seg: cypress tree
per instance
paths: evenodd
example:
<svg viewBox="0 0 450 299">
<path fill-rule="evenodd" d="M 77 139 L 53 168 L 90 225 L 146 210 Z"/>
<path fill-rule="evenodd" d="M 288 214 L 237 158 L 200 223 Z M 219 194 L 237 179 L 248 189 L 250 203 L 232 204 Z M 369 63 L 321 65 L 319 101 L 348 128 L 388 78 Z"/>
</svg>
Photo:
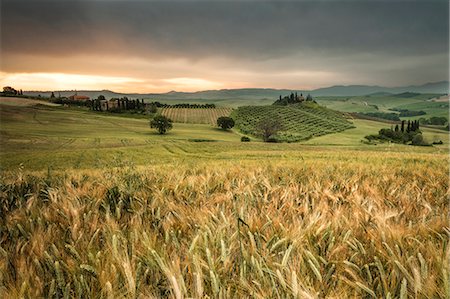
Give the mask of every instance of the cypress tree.
<svg viewBox="0 0 450 299">
<path fill-rule="evenodd" d="M 411 130 L 411 124 L 410 120 L 408 120 L 407 127 L 407 132 L 408 134 Z"/>
<path fill-rule="evenodd" d="M 406 121 L 402 120 L 401 127 L 401 132 L 404 133 L 404 130 L 405 122 Z"/>
<path fill-rule="evenodd" d="M 399 131 L 399 127 L 397 123 L 394 130 L 396 131 L 394 132 L 397 132 Z"/>
</svg>

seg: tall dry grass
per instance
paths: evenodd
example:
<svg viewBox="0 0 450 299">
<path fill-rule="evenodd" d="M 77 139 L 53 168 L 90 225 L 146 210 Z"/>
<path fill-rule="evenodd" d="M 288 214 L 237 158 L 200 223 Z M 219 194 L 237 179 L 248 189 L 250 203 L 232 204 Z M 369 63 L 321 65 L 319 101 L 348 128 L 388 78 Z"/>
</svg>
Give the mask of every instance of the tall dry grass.
<svg viewBox="0 0 450 299">
<path fill-rule="evenodd" d="M 389 155 L 381 153 L 354 153 L 354 162 L 340 162 L 338 153 L 334 159 L 251 162 L 210 162 L 197 165 L 177 163 L 139 168 L 128 165 L 117 165 L 108 170 L 74 171 L 67 174 L 28 174 L 21 171 L 5 173 L 1 177 L 0 268 L 0 298 L 159 298 L 163 297 L 192 298 L 346 298 L 350 297 L 405 298 L 449 298 L 449 245 L 448 166 L 442 156 L 422 155 Z"/>
</svg>

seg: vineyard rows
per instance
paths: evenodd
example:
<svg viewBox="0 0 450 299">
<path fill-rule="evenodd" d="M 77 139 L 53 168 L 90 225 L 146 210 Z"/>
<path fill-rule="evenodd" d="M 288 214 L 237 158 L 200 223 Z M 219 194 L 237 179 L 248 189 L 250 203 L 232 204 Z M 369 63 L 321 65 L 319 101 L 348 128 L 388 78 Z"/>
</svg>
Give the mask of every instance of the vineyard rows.
<svg viewBox="0 0 450 299">
<path fill-rule="evenodd" d="M 257 135 L 256 129 L 259 122 L 266 119 L 279 119 L 283 126 L 283 130 L 277 134 L 277 139 L 289 142 L 303 140 L 327 134 L 339 132 L 353 127 L 352 123 L 348 121 L 339 113 L 316 105 L 292 105 L 290 106 L 251 106 L 241 107 L 233 112 L 233 117 L 236 121 L 236 125 L 243 133 L 251 135 Z"/>
<path fill-rule="evenodd" d="M 216 125 L 218 118 L 222 116 L 229 116 L 233 108 L 197 108 L 199 109 L 191 108 L 175 108 L 171 107 L 169 108 L 162 108 L 160 111 L 161 114 L 173 120 L 173 122 L 180 123 L 184 123 L 207 124 Z"/>
</svg>

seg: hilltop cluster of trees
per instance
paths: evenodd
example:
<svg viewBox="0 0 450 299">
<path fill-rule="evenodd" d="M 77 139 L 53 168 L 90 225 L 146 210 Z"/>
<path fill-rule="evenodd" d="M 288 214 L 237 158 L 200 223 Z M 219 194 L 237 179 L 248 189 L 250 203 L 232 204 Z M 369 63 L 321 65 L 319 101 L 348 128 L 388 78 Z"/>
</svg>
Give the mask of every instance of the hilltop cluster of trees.
<svg viewBox="0 0 450 299">
<path fill-rule="evenodd" d="M 86 101 L 86 105 L 93 111 L 104 111 L 102 110 L 113 112 L 119 112 L 132 110 L 135 111 L 143 111 L 146 109 L 146 105 L 143 100 L 135 99 L 129 99 L 126 97 L 118 98 L 114 98 L 107 100 L 103 95 L 99 95 L 96 99 Z M 73 104 L 73 100 L 70 100 Z"/>
<path fill-rule="evenodd" d="M 204 109 L 211 108 L 216 108 L 216 105 L 214 104 L 207 104 L 209 103 L 203 104 L 191 104 L 187 103 L 171 104 L 162 103 L 155 101 L 157 102 L 152 102 L 148 104 L 153 105 L 157 107 L 158 108 L 187 108 L 196 109 L 200 108 Z"/>
<path fill-rule="evenodd" d="M 3 92 L 1 94 L 4 96 L 12 96 L 23 95 L 23 91 L 21 90 L 17 90 L 13 88 L 10 86 L 7 86 L 3 87 Z"/>
<path fill-rule="evenodd" d="M 284 96 L 283 98 L 280 94 L 278 101 L 277 99 L 273 104 L 274 105 L 282 105 L 287 106 L 285 105 L 300 103 L 304 101 L 313 101 L 313 99 L 311 95 L 309 93 L 305 99 L 301 93 L 299 97 L 296 91 L 295 93 L 292 93 L 288 96 Z"/>
<path fill-rule="evenodd" d="M 124 98 L 112 98 L 107 104 L 109 107 L 109 103 L 112 103 L 112 113 L 115 109 L 115 111 L 128 110 L 145 110 L 146 106 L 145 102 L 144 104 L 144 99 L 138 100 L 140 99 L 131 99 L 131 100 L 126 97 L 122 97 Z"/>
<path fill-rule="evenodd" d="M 398 123 L 395 127 L 381 129 L 377 135 L 369 135 L 364 137 L 370 142 L 378 141 L 383 142 L 390 142 L 408 144 L 424 146 L 424 145 L 428 145 L 424 140 L 422 134 L 420 130 L 420 125 L 418 119 L 413 121 L 402 121 L 399 127 Z"/>
</svg>

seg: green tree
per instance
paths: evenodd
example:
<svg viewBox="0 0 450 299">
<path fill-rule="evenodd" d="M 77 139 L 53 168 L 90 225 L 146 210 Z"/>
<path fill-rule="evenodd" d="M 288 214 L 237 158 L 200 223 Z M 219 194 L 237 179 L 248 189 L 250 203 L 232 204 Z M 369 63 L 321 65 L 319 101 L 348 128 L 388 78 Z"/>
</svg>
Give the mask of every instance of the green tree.
<svg viewBox="0 0 450 299">
<path fill-rule="evenodd" d="M 172 124 L 172 120 L 162 115 L 158 115 L 151 119 L 150 122 L 150 127 L 153 128 L 158 129 L 156 130 L 160 133 L 158 134 L 165 134 L 168 130 L 172 129 L 173 125 Z"/>
<path fill-rule="evenodd" d="M 223 129 L 224 130 L 230 129 L 235 126 L 235 121 L 230 117 L 222 116 L 217 119 L 217 125 Z"/>
<path fill-rule="evenodd" d="M 156 105 L 152 103 L 153 104 L 149 104 L 148 107 L 148 112 L 151 113 L 156 113 L 157 111 L 157 107 Z"/>
<path fill-rule="evenodd" d="M 257 124 L 256 128 L 258 133 L 262 138 L 264 142 L 267 142 L 271 140 L 271 136 L 273 139 L 273 136 L 277 134 L 279 131 L 283 130 L 283 126 L 279 119 L 272 119 L 268 118 L 262 120 Z"/>
</svg>

